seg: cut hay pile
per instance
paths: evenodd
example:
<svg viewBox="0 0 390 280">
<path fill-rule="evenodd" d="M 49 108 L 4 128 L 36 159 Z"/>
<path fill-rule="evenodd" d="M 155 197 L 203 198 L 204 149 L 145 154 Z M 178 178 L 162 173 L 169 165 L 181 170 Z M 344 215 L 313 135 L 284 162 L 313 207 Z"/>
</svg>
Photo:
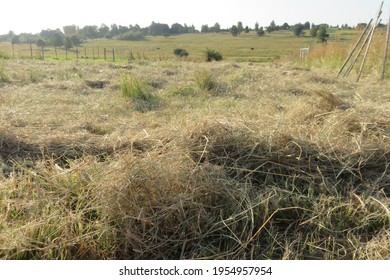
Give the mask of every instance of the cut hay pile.
<svg viewBox="0 0 390 280">
<path fill-rule="evenodd" d="M 390 253 L 390 162 L 389 84 L 355 84 L 349 80 L 335 81 L 329 74 L 287 66 L 268 66 L 244 64 L 197 64 L 185 63 L 133 65 L 130 69 L 97 64 L 83 64 L 69 65 L 64 63 L 61 68 L 34 67 L 44 78 L 33 85 L 20 73 L 5 66 L 9 79 L 0 92 L 0 154 L 2 169 L 0 185 L 0 258 L 8 259 L 389 259 Z M 120 78 L 130 74 L 148 83 L 161 106 L 139 112 L 132 101 L 121 95 Z M 200 69 L 213 79 L 215 87 L 203 89 L 197 87 L 193 77 Z M 55 71 L 83 74 L 70 78 L 66 88 L 58 86 L 65 83 Z M 98 88 L 87 83 L 91 81 L 111 81 Z M 171 94 L 184 91 L 191 94 Z"/>
</svg>

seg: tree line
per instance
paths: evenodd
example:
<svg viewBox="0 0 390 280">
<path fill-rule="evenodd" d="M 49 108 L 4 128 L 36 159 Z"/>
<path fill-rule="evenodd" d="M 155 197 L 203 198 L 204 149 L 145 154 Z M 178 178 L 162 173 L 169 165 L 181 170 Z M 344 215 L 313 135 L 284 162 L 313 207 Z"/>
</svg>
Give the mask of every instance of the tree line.
<svg viewBox="0 0 390 280">
<path fill-rule="evenodd" d="M 75 25 L 67 25 L 60 29 L 53 30 L 49 29 L 43 30 L 39 33 L 35 34 L 27 33 L 16 34 L 12 31 L 4 35 L 0 35 L 0 41 L 8 41 L 14 44 L 36 44 L 43 47 L 46 46 L 65 47 L 70 48 L 80 45 L 90 39 L 97 39 L 101 38 L 123 40 L 133 41 L 144 40 L 146 36 L 167 36 L 191 33 L 209 33 L 230 32 L 233 36 L 237 36 L 244 32 L 247 33 L 254 31 L 260 36 L 280 30 L 291 30 L 295 36 L 300 36 L 304 34 L 305 30 L 310 30 L 310 34 L 324 43 L 329 35 L 326 30 L 330 26 L 326 24 L 315 25 L 308 22 L 296 24 L 292 26 L 287 23 L 278 26 L 273 20 L 267 27 L 260 27 L 257 21 L 253 29 L 248 26 L 244 26 L 240 20 L 237 24 L 228 29 L 222 29 L 218 22 L 211 26 L 206 24 L 201 26 L 201 30 L 197 30 L 194 25 L 190 25 L 175 23 L 170 26 L 168 24 L 152 22 L 148 27 L 141 28 L 138 24 L 126 26 L 113 24 L 110 26 L 103 24 L 100 26 L 92 25 L 88 25 L 81 28 Z M 346 24 L 340 27 L 344 29 L 352 29 Z M 364 24 L 357 25 L 357 28 L 361 28 Z"/>
</svg>

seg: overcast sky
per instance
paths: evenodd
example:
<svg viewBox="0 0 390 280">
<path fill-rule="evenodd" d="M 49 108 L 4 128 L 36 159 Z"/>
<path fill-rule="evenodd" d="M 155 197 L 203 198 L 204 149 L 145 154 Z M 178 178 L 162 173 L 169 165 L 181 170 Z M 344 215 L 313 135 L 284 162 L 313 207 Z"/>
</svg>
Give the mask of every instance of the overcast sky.
<svg viewBox="0 0 390 280">
<path fill-rule="evenodd" d="M 252 28 L 257 20 L 261 26 L 267 26 L 273 20 L 280 25 L 285 22 L 292 24 L 308 21 L 315 24 L 326 23 L 333 25 L 348 24 L 352 26 L 360 22 L 367 22 L 376 15 L 382 0 L 242 0 L 165 0 L 161 1 L 155 0 L 94 0 L 85 1 L 81 0 L 3 0 L 0 6 L 0 34 L 4 34 L 11 30 L 18 34 L 24 32 L 38 33 L 43 29 L 54 29 L 73 24 L 82 27 L 86 25 L 95 25 L 99 26 L 103 23 L 110 25 L 114 23 L 125 26 L 138 24 L 142 27 L 149 26 L 152 21 L 163 23 L 172 24 L 177 22 L 181 24 L 194 25 L 198 30 L 203 23 L 211 26 L 218 22 L 222 28 L 228 28 L 240 21 Z M 390 12 L 390 0 L 385 0 L 383 21 L 387 23 Z"/>
</svg>

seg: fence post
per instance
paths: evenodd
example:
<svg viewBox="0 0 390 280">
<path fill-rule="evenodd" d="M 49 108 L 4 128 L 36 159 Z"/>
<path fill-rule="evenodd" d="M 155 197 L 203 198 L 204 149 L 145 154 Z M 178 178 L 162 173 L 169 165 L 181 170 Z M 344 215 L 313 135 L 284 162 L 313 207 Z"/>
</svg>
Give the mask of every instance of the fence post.
<svg viewBox="0 0 390 280">
<path fill-rule="evenodd" d="M 42 45 L 41 50 L 42 56 L 42 60 L 46 59 L 45 58 L 44 52 L 44 48 Z"/>
<path fill-rule="evenodd" d="M 58 47 L 55 47 L 55 51 L 56 59 L 58 59 L 57 48 Z"/>
<path fill-rule="evenodd" d="M 381 76 L 382 81 L 384 81 L 386 69 L 387 57 L 389 43 L 390 37 L 390 16 L 389 18 L 389 22 L 387 27 L 387 31 L 385 43 L 384 57 L 382 71 L 382 78 Z"/>
<path fill-rule="evenodd" d="M 99 47 L 97 47 L 98 59 L 100 59 L 100 51 Z"/>
<path fill-rule="evenodd" d="M 33 58 L 32 45 L 30 42 L 30 53 L 31 61 Z"/>
<path fill-rule="evenodd" d="M 106 48 L 104 48 L 104 59 L 106 62 Z"/>
<path fill-rule="evenodd" d="M 77 47 L 76 49 L 76 55 L 77 61 L 79 58 L 79 51 Z"/>
<path fill-rule="evenodd" d="M 115 50 L 113 47 L 112 52 L 113 62 L 115 62 Z"/>
<path fill-rule="evenodd" d="M 85 46 L 84 50 L 84 54 L 86 60 L 87 58 L 87 48 Z"/>
<path fill-rule="evenodd" d="M 65 50 L 66 54 L 65 52 L 66 56 L 66 61 L 68 58 L 68 48 L 69 47 L 65 46 Z"/>
<path fill-rule="evenodd" d="M 94 47 L 92 47 L 93 59 L 94 61 L 95 59 L 95 52 Z"/>
</svg>

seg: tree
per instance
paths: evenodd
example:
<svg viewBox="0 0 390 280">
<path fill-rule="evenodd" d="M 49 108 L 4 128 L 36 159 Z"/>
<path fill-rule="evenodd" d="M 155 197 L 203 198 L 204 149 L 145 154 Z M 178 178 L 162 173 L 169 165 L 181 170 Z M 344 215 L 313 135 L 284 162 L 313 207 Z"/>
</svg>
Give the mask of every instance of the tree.
<svg viewBox="0 0 390 280">
<path fill-rule="evenodd" d="M 110 32 L 110 28 L 107 25 L 103 24 L 99 27 L 98 31 L 99 33 L 99 37 L 103 38 L 104 37 Z"/>
<path fill-rule="evenodd" d="M 295 25 L 294 25 L 293 29 L 294 35 L 298 37 L 302 35 L 303 33 L 303 31 L 305 27 L 306 26 L 300 23 Z"/>
<path fill-rule="evenodd" d="M 219 23 L 217 23 L 219 22 L 215 23 L 213 27 L 211 29 L 212 33 L 213 32 L 219 33 L 221 31 L 221 27 Z"/>
<path fill-rule="evenodd" d="M 249 27 L 247 25 L 245 28 L 245 33 L 249 33 L 250 31 Z"/>
<path fill-rule="evenodd" d="M 171 33 L 172 34 L 182 34 L 186 32 L 185 27 L 182 25 L 178 23 L 174 23 L 174 25 L 173 23 L 170 29 Z"/>
<path fill-rule="evenodd" d="M 261 37 L 265 35 L 265 31 L 264 31 L 263 27 L 260 27 L 258 31 L 257 30 L 257 35 Z"/>
<path fill-rule="evenodd" d="M 170 33 L 170 29 L 168 25 L 166 24 L 164 24 L 152 22 L 152 23 L 149 27 L 149 31 L 150 35 L 155 36 L 168 34 Z"/>
<path fill-rule="evenodd" d="M 209 27 L 206 23 L 206 25 L 202 25 L 201 28 L 201 33 L 208 33 L 209 31 Z"/>
<path fill-rule="evenodd" d="M 63 30 L 65 35 L 69 36 L 72 35 L 77 34 L 77 31 L 78 29 L 76 25 L 66 25 L 68 26 L 63 26 Z"/>
<path fill-rule="evenodd" d="M 123 34 L 129 32 L 130 30 L 128 26 L 124 26 L 120 25 L 118 26 L 119 34 Z"/>
<path fill-rule="evenodd" d="M 65 43 L 66 48 L 68 49 L 73 48 L 73 44 L 71 38 L 68 36 L 66 36 Z"/>
<path fill-rule="evenodd" d="M 46 42 L 42 39 L 38 39 L 36 43 L 37 46 L 40 47 L 45 47 L 46 46 Z"/>
<path fill-rule="evenodd" d="M 281 28 L 284 30 L 289 30 L 290 29 L 290 25 L 288 23 L 284 23 Z"/>
<path fill-rule="evenodd" d="M 235 25 L 233 25 L 230 29 L 231 34 L 235 37 L 239 34 L 238 27 Z"/>
<path fill-rule="evenodd" d="M 240 20 L 237 24 L 238 34 L 241 34 L 244 30 L 243 24 Z"/>
<path fill-rule="evenodd" d="M 86 25 L 88 26 L 84 26 L 81 31 L 84 35 L 87 38 L 91 39 L 95 39 L 99 37 L 98 27 L 95 25 Z"/>
<path fill-rule="evenodd" d="M 111 27 L 110 32 L 112 36 L 115 36 L 119 34 L 119 30 L 117 25 L 116 24 L 112 24 Z"/>
<path fill-rule="evenodd" d="M 65 39 L 63 34 L 61 33 L 55 33 L 51 39 L 50 42 L 50 44 L 56 47 L 59 47 L 64 45 Z"/>
<path fill-rule="evenodd" d="M 319 28 L 317 35 L 317 37 L 320 42 L 325 43 L 327 40 L 329 36 L 328 32 L 327 34 L 327 29 L 325 25 L 321 25 Z"/>
<path fill-rule="evenodd" d="M 81 36 L 76 35 L 72 35 L 69 37 L 73 45 L 74 46 L 78 46 L 82 44 L 83 42 L 83 40 L 79 37 Z"/>
<path fill-rule="evenodd" d="M 310 35 L 315 38 L 316 36 L 317 38 L 318 29 L 319 31 L 319 26 L 316 26 L 313 24 L 310 31 Z"/>
<path fill-rule="evenodd" d="M 270 33 L 277 30 L 275 21 L 273 19 L 270 24 L 266 29 L 268 30 L 266 31 Z"/>
<path fill-rule="evenodd" d="M 259 29 L 259 24 L 257 21 L 255 24 L 255 31 L 257 32 Z"/>
<path fill-rule="evenodd" d="M 305 30 L 309 30 L 311 26 L 310 22 L 306 21 L 308 22 L 305 22 L 304 27 Z"/>
<path fill-rule="evenodd" d="M 13 36 L 11 40 L 12 44 L 20 44 L 20 37 L 18 35 L 14 35 L 16 36 Z"/>
</svg>

